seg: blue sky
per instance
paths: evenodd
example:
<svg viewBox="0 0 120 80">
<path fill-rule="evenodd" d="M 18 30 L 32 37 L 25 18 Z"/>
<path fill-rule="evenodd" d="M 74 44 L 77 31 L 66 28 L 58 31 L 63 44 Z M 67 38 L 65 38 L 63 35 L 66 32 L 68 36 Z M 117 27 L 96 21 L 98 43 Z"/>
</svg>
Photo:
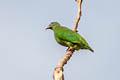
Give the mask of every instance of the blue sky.
<svg viewBox="0 0 120 80">
<path fill-rule="evenodd" d="M 47 80 L 52 79 L 52 74 L 55 67 L 60 58 L 65 54 L 66 48 L 57 44 L 54 39 L 53 32 L 49 30 L 46 32 L 45 28 L 50 22 L 54 21 L 58 21 L 62 25 L 68 27 L 72 29 L 76 15 L 77 9 L 77 5 L 74 0 L 47 0 L 49 1 L 43 0 L 0 0 L 0 80 Z M 120 49 L 119 45 L 120 37 L 119 38 L 120 32 L 120 9 L 119 0 L 84 0 L 82 6 L 82 15 L 81 19 L 79 23 L 78 31 L 88 42 L 95 51 L 93 55 L 90 51 L 84 50 L 76 51 L 68 63 L 64 67 L 64 74 L 66 80 L 76 80 L 74 79 L 83 80 L 119 80 L 120 78 L 119 73 L 120 75 Z"/>
</svg>

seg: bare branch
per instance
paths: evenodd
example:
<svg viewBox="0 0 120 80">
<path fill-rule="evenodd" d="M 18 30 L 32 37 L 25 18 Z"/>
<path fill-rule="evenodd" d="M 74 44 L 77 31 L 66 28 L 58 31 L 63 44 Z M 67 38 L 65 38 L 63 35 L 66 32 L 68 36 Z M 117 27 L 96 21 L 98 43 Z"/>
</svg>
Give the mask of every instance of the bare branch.
<svg viewBox="0 0 120 80">
<path fill-rule="evenodd" d="M 77 16 L 74 24 L 73 31 L 77 31 L 78 24 L 81 16 L 81 8 L 82 0 L 74 0 L 77 2 L 78 8 Z"/>
<path fill-rule="evenodd" d="M 63 67 L 67 62 L 73 54 L 74 50 L 70 50 L 72 51 L 67 51 L 65 54 L 60 60 L 57 65 L 53 74 L 53 80 L 64 80 L 63 69 Z"/>
<path fill-rule="evenodd" d="M 61 58 L 56 67 L 53 74 L 53 80 L 64 80 L 63 69 L 63 67 L 71 57 L 73 55 L 74 51 L 75 50 L 72 50 L 68 51 L 70 50 L 66 51 L 65 55 Z M 82 0 L 74 0 L 77 2 L 78 6 L 78 10 L 76 19 L 74 24 L 73 31 L 77 31 L 78 24 L 80 19 L 81 13 L 81 8 Z"/>
</svg>

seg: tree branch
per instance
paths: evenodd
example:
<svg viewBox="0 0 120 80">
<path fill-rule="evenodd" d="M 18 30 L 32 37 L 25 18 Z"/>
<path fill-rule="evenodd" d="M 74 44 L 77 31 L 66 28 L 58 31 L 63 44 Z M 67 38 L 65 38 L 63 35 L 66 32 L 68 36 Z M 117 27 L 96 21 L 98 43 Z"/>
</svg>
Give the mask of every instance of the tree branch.
<svg viewBox="0 0 120 80">
<path fill-rule="evenodd" d="M 74 51 L 75 50 L 69 50 L 71 51 L 67 50 L 64 56 L 61 58 L 56 67 L 53 74 L 53 80 L 64 80 L 63 69 L 63 67 L 71 57 L 73 55 Z M 76 19 L 74 24 L 73 31 L 77 31 L 78 24 L 80 19 L 81 13 L 81 8 L 82 0 L 74 0 L 77 2 L 78 6 L 78 10 Z"/>
<path fill-rule="evenodd" d="M 77 2 L 78 8 L 77 16 L 74 24 L 73 31 L 77 31 L 78 24 L 81 16 L 81 8 L 82 0 L 74 0 Z"/>
</svg>

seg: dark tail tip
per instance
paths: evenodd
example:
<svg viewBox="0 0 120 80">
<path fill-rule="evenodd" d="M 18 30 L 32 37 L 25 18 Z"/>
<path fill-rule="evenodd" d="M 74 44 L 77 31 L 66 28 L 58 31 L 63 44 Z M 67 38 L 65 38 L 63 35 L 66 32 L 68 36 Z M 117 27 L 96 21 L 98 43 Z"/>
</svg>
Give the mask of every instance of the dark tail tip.
<svg viewBox="0 0 120 80">
<path fill-rule="evenodd" d="M 94 50 L 90 47 L 88 47 L 88 51 L 89 50 L 94 53 Z"/>
<path fill-rule="evenodd" d="M 89 49 L 90 51 L 94 53 L 94 50 L 93 49 Z"/>
<path fill-rule="evenodd" d="M 87 46 L 87 49 L 94 53 L 94 50 L 89 46 Z"/>
</svg>

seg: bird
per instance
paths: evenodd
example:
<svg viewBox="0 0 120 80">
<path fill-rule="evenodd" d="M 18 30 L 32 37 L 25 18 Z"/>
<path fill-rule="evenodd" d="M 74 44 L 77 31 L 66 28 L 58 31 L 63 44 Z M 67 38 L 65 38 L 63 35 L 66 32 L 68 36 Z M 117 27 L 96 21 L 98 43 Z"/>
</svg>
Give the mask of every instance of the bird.
<svg viewBox="0 0 120 80">
<path fill-rule="evenodd" d="M 92 52 L 94 52 L 94 51 L 89 45 L 87 42 L 79 33 L 72 30 L 66 27 L 62 26 L 60 26 L 62 25 L 57 22 L 51 22 L 46 28 L 46 30 L 50 29 L 51 30 L 54 32 L 54 35 L 56 42 L 63 46 L 68 47 L 68 50 L 78 50 L 76 51 L 84 49 L 89 50 Z"/>
</svg>

